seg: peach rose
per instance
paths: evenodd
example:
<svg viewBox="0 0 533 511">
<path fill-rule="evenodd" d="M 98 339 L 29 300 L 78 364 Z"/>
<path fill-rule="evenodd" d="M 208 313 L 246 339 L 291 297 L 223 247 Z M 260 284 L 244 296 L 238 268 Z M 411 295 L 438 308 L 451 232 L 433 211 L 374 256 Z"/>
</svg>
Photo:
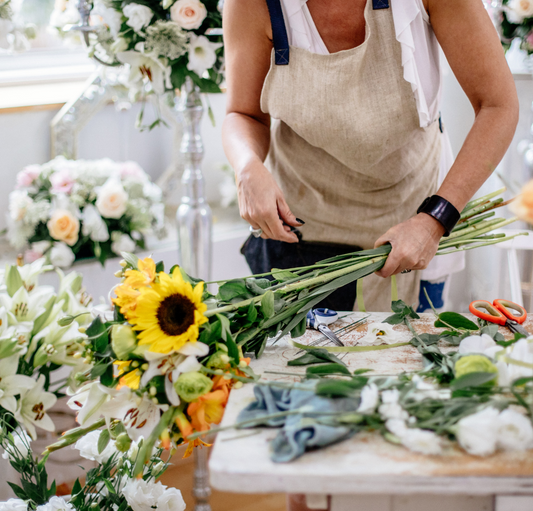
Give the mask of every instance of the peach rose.
<svg viewBox="0 0 533 511">
<path fill-rule="evenodd" d="M 533 225 L 533 180 L 525 185 L 522 190 L 521 194 L 517 196 L 515 200 L 509 205 L 509 209 L 517 216 L 522 220 L 527 222 Z"/>
<path fill-rule="evenodd" d="M 189 30 L 199 28 L 207 15 L 207 10 L 203 3 L 197 0 L 179 0 L 170 8 L 171 15 L 171 19 L 183 28 Z"/>
<path fill-rule="evenodd" d="M 78 241 L 80 225 L 79 221 L 70 211 L 58 209 L 52 215 L 47 225 L 51 237 L 59 241 L 63 241 L 70 246 L 72 246 Z"/>
</svg>

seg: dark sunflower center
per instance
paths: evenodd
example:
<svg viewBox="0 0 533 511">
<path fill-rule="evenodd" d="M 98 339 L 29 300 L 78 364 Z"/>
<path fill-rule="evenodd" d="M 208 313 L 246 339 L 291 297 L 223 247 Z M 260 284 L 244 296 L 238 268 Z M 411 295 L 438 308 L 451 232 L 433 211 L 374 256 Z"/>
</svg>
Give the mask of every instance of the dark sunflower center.
<svg viewBox="0 0 533 511">
<path fill-rule="evenodd" d="M 167 296 L 161 303 L 157 312 L 157 317 L 160 328 L 167 336 L 177 336 L 186 332 L 190 326 L 194 324 L 195 319 L 194 315 L 195 307 L 193 303 L 185 296 L 178 294 Z"/>
</svg>

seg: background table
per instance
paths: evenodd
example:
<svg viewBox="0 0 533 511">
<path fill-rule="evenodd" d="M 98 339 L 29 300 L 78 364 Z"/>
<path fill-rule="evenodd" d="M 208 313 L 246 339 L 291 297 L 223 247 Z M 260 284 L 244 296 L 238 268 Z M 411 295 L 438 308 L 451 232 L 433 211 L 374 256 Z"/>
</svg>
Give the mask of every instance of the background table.
<svg viewBox="0 0 533 511">
<path fill-rule="evenodd" d="M 210 460 L 211 485 L 220 490 L 247 493 L 279 492 L 308 494 L 308 504 L 318 509 L 327 508 L 327 496 L 331 495 L 331 510 L 336 511 L 423 511 L 533 511 L 533 452 L 499 452 L 487 458 L 471 456 L 453 444 L 445 448 L 443 456 L 421 455 L 385 441 L 379 434 L 369 433 L 358 434 L 350 439 L 323 449 L 307 453 L 292 463 L 274 464 L 269 457 L 269 441 L 276 436 L 278 429 L 261 428 L 253 430 L 230 430 L 218 434 Z M 369 368 L 376 374 L 392 374 L 422 369 L 422 357 L 414 347 L 408 346 L 387 350 L 347 354 L 343 359 L 350 369 Z M 295 358 L 298 351 L 283 339 L 275 345 L 268 347 L 260 359 L 252 361 L 251 366 L 264 379 L 272 381 L 299 381 L 297 377 L 268 373 L 277 371 L 305 374 L 305 367 L 287 367 L 287 361 Z M 239 412 L 253 400 L 253 385 L 246 385 L 241 389 L 232 391 L 221 426 L 233 424 Z M 342 338 L 346 345 L 355 345 L 366 333 L 368 324 L 381 321 L 390 314 L 371 313 L 366 324 Z M 421 319 L 411 321 L 418 333 L 440 331 L 433 327 L 433 314 L 422 314 Z M 398 325 L 399 342 L 408 341 L 412 336 L 404 325 Z M 307 344 L 321 335 L 317 332 L 309 331 L 297 341 Z M 336 324 L 347 323 L 367 314 L 354 313 Z M 524 326 L 533 333 L 533 320 L 529 317 Z M 509 330 L 500 329 L 507 338 L 511 337 Z"/>
</svg>

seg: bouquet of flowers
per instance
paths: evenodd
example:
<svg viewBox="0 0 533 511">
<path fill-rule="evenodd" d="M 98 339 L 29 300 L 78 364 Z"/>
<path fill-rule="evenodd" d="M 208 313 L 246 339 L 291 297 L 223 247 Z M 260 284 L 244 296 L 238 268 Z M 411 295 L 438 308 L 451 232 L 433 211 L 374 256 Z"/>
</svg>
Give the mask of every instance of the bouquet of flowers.
<svg viewBox="0 0 533 511">
<path fill-rule="evenodd" d="M 212 33 L 213 29 L 222 29 L 222 16 L 216 0 L 165 0 L 95 0 L 90 22 L 96 29 L 92 37 L 90 52 L 101 60 L 116 64 L 125 64 L 129 67 L 128 87 L 134 92 L 154 92 L 159 98 L 165 93 L 180 89 L 188 78 L 201 92 L 210 93 L 221 92 L 220 85 L 223 80 L 224 64 L 224 53 L 221 32 Z M 75 0 L 64 1 L 60 8 L 63 13 L 75 12 Z M 60 21 L 63 17 L 62 13 L 55 13 L 52 18 Z M 150 128 L 154 127 L 162 121 L 159 116 Z M 58 26 L 60 30 L 66 27 Z"/>
<path fill-rule="evenodd" d="M 159 236 L 164 235 L 164 208 L 161 189 L 151 181 L 148 175 L 134 162 L 117 163 L 107 159 L 91 161 L 80 160 L 76 161 L 67 160 L 63 157 L 58 157 L 46 164 L 27 166 L 17 176 L 17 188 L 9 195 L 8 240 L 17 250 L 27 247 L 26 258 L 30 261 L 45 255 L 54 266 L 69 267 L 77 258 L 96 257 L 102 264 L 109 258 L 118 255 L 123 251 L 132 251 L 145 248 L 145 234 L 152 230 Z"/>
<path fill-rule="evenodd" d="M 88 310 L 91 299 L 83 292 L 81 275 L 73 272 L 65 276 L 59 269 L 60 284 L 57 292 L 50 286 L 39 286 L 38 279 L 43 272 L 51 270 L 51 266 L 45 266 L 45 260 L 41 259 L 24 266 L 8 266 L 0 275 L 0 420 L 9 424 L 23 436 L 28 433 L 32 438 L 36 438 L 36 427 L 53 432 L 54 425 L 47 412 L 62 394 L 61 390 L 68 385 L 74 388 L 88 375 L 91 368 L 91 361 L 80 356 L 86 351 L 83 325 L 90 321 Z M 64 381 L 53 378 L 54 373 L 63 366 L 71 367 L 71 374 Z M 75 316 L 77 320 L 72 321 L 69 326 L 60 326 L 59 322 L 63 316 Z"/>
<path fill-rule="evenodd" d="M 78 442 L 75 446 L 81 457 L 94 461 L 97 466 L 87 471 L 83 484 L 76 480 L 69 495 L 56 496 L 57 489 L 55 481 L 49 485 L 46 467 L 47 455 L 40 460 L 33 455 L 29 438 L 22 436 L 7 423 L 3 423 L 0 432 L 0 443 L 5 450 L 4 454 L 12 466 L 20 475 L 20 484 L 9 483 L 17 497 L 0 504 L 0 508 L 6 511 L 92 511 L 96 510 L 109 511 L 184 511 L 185 504 L 180 491 L 174 488 L 168 488 L 155 480 L 163 474 L 168 467 L 168 463 L 161 460 L 162 449 L 155 449 L 151 454 L 149 461 L 144 467 L 140 478 L 133 477 L 132 468 L 135 464 L 139 451 L 139 445 L 133 444 L 129 449 L 125 449 L 114 440 L 102 442 L 102 433 L 94 432 Z"/>
<path fill-rule="evenodd" d="M 509 49 L 513 39 L 519 38 L 521 42 L 521 48 L 526 51 L 529 55 L 533 53 L 533 1 L 529 0 L 503 0 L 502 6 L 492 13 L 493 20 L 500 35 L 501 40 L 505 50 Z"/>
</svg>

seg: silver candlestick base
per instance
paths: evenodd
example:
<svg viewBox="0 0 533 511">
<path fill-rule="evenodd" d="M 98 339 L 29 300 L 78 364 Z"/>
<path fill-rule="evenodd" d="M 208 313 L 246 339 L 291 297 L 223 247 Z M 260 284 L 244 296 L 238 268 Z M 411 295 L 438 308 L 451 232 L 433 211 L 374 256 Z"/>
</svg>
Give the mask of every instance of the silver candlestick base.
<svg viewBox="0 0 533 511">
<path fill-rule="evenodd" d="M 184 169 L 181 181 L 183 188 L 183 195 L 176 215 L 177 223 L 180 262 L 187 273 L 194 277 L 209 280 L 211 275 L 212 239 L 212 212 L 205 199 L 204 180 L 201 169 L 201 164 L 204 154 L 204 149 L 200 132 L 200 125 L 204 110 L 200 94 L 189 77 L 182 89 L 177 109 L 181 116 L 183 127 L 183 135 L 180 150 L 184 163 Z"/>
</svg>

